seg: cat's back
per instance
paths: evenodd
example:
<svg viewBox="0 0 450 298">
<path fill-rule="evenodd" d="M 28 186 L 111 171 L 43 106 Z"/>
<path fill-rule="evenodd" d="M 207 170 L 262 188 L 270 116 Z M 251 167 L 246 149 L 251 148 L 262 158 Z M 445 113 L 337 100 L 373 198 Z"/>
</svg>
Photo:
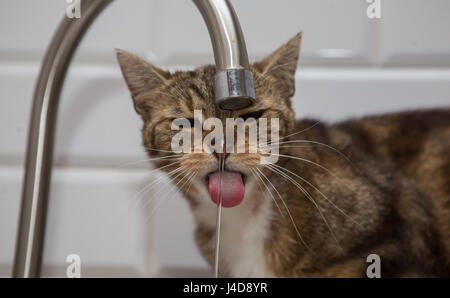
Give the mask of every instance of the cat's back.
<svg viewBox="0 0 450 298">
<path fill-rule="evenodd" d="M 450 144 L 448 137 L 450 133 L 450 109 L 435 109 L 437 110 L 411 111 L 363 118 L 344 122 L 336 125 L 341 129 L 350 134 L 355 144 L 383 159 L 388 160 L 401 167 L 406 166 L 417 158 L 430 146 L 448 147 Z"/>
<path fill-rule="evenodd" d="M 438 239 L 437 244 L 439 252 L 445 263 L 444 267 L 449 271 L 444 275 L 450 275 L 450 109 L 442 109 L 438 110 L 414 111 L 384 115 L 348 121 L 337 126 L 351 136 L 351 145 L 355 146 L 366 154 L 373 157 L 380 162 L 389 164 L 399 173 L 412 180 L 414 185 L 430 200 L 430 211 Z"/>
<path fill-rule="evenodd" d="M 394 189 L 399 193 L 418 193 L 412 196 L 402 196 L 385 199 L 398 201 L 396 212 L 406 221 L 406 226 L 420 225 L 423 216 L 427 217 L 423 222 L 429 223 L 432 230 L 431 250 L 442 266 L 440 271 L 442 276 L 450 276 L 450 109 L 437 109 L 433 110 L 413 111 L 354 119 L 333 125 L 323 124 L 313 120 L 304 120 L 296 122 L 295 130 L 301 133 L 290 138 L 316 141 L 338 150 L 344 155 L 358 168 L 362 170 L 358 173 L 354 171 L 351 165 L 343 160 L 342 156 L 320 145 L 316 149 L 308 151 L 298 148 L 292 148 L 310 159 L 315 158 L 316 161 L 340 174 L 352 172 L 357 182 L 359 175 L 363 175 L 385 187 Z M 414 237 L 425 237 L 427 228 L 419 227 L 425 234 L 419 233 Z M 417 213 L 413 212 L 415 208 L 422 208 L 427 209 Z M 411 247 L 415 247 L 413 242 L 419 239 L 411 239 Z M 401 184 L 397 181 L 408 181 Z"/>
<path fill-rule="evenodd" d="M 450 109 L 442 109 L 438 110 L 413 111 L 370 117 L 344 122 L 336 126 L 350 136 L 350 146 L 362 151 L 363 153 L 391 166 L 409 178 L 414 179 L 419 188 L 431 197 L 439 197 L 450 205 Z"/>
<path fill-rule="evenodd" d="M 353 151 L 359 151 L 362 155 L 382 161 L 398 169 L 408 176 L 425 178 L 426 171 L 431 168 L 441 173 L 449 179 L 450 151 L 450 109 L 436 109 L 434 110 L 412 111 L 360 118 L 350 120 L 332 125 L 326 125 L 314 120 L 302 120 L 296 122 L 295 129 L 299 133 L 294 135 L 293 138 L 306 138 L 323 142 L 342 151 L 348 151 L 349 155 Z"/>
</svg>

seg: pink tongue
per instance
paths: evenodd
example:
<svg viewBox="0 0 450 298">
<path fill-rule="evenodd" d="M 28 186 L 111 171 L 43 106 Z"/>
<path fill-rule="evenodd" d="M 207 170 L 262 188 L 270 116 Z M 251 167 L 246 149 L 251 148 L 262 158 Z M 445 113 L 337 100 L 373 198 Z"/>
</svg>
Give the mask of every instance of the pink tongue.
<svg viewBox="0 0 450 298">
<path fill-rule="evenodd" d="M 245 188 L 243 183 L 241 174 L 236 172 L 224 171 L 222 174 L 223 183 L 222 181 L 222 207 L 233 207 L 238 205 L 242 202 L 245 192 Z M 209 188 L 210 196 L 213 202 L 217 204 L 219 203 L 219 198 L 220 176 L 218 171 L 209 175 Z"/>
</svg>

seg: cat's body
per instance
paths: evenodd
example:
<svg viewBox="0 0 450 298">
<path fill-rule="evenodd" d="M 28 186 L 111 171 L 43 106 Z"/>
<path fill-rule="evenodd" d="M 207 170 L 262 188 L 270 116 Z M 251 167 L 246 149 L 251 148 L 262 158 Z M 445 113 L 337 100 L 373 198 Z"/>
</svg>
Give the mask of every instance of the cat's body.
<svg viewBox="0 0 450 298">
<path fill-rule="evenodd" d="M 278 202 L 282 214 L 273 203 L 270 211 L 262 210 L 252 212 L 248 205 L 241 205 L 224 214 L 223 228 L 224 258 L 228 257 L 227 250 L 233 250 L 235 255 L 223 261 L 222 269 L 233 276 L 366 277 L 367 255 L 374 254 L 380 255 L 383 276 L 449 276 L 450 236 L 450 110 L 437 111 L 409 112 L 350 121 L 335 125 L 326 125 L 311 121 L 297 121 L 295 130 L 303 132 L 290 138 L 301 143 L 289 143 L 290 148 L 283 155 L 295 156 L 326 166 L 335 176 L 313 164 L 288 158 L 281 158 L 278 165 L 301 176 L 324 194 L 327 200 L 315 189 L 303 181 L 297 180 L 321 209 L 322 217 L 315 206 L 297 187 L 274 173 L 266 175 L 286 203 L 308 250 L 299 238 L 282 203 Z M 215 221 L 205 225 L 194 208 L 194 213 L 199 223 L 196 236 L 201 250 L 212 262 L 214 244 L 214 233 Z M 256 186 L 245 200 L 250 206 L 252 197 L 271 196 L 263 186 L 264 193 Z M 333 150 L 317 143 L 307 143 L 306 140 L 328 144 L 348 157 L 350 162 Z M 211 208 L 208 218 L 215 219 L 215 208 Z M 278 195 L 268 183 L 272 195 L 277 199 Z M 253 265 L 245 264 L 246 271 L 241 269 L 242 264 L 249 262 Z M 334 236 L 322 218 L 326 218 Z M 244 220 L 236 222 L 239 217 Z"/>
<path fill-rule="evenodd" d="M 450 110 L 409 112 L 349 121 L 334 125 L 327 125 L 311 120 L 295 121 L 290 100 L 295 90 L 294 76 L 298 59 L 301 35 L 299 34 L 269 57 L 251 67 L 255 77 L 256 104 L 242 111 L 224 112 L 217 108 L 214 101 L 214 66 L 205 66 L 190 72 L 167 73 L 123 51 L 118 51 L 118 58 L 126 81 L 133 97 L 136 110 L 145 122 L 142 131 L 144 146 L 151 157 L 160 159 L 155 161 L 179 187 L 187 199 L 197 224 L 196 238 L 200 251 L 211 264 L 215 246 L 216 206 L 211 200 L 208 184 L 218 167 L 218 155 L 206 152 L 177 154 L 171 153 L 171 140 L 176 132 L 171 130 L 172 120 L 179 117 L 193 118 L 193 110 L 201 110 L 204 117 L 233 118 L 253 115 L 269 119 L 279 118 L 280 127 L 279 149 L 278 163 L 266 165 L 260 163 L 262 153 L 231 153 L 226 155 L 225 170 L 235 176 L 239 173 L 238 184 L 246 187 L 243 202 L 234 207 L 223 209 L 220 260 L 219 268 L 222 276 L 245 277 L 362 277 L 366 276 L 367 256 L 374 253 L 381 257 L 381 276 L 450 276 Z"/>
</svg>

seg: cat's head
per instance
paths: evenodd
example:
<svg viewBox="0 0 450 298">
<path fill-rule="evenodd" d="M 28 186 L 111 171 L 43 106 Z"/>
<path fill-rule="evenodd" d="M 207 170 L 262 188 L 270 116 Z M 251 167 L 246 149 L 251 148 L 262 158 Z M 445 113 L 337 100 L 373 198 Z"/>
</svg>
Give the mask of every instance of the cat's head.
<svg viewBox="0 0 450 298">
<path fill-rule="evenodd" d="M 190 200 L 191 205 L 206 204 L 214 205 L 209 198 L 215 202 L 219 199 L 216 194 L 218 185 L 219 156 L 225 157 L 225 171 L 222 176 L 224 188 L 222 204 L 226 207 L 239 205 L 249 192 L 264 169 L 261 164 L 261 159 L 266 155 L 259 150 L 255 153 L 246 152 L 242 153 L 217 154 L 207 150 L 200 152 L 188 152 L 174 153 L 171 146 L 173 138 L 181 131 L 173 129 L 173 119 L 185 118 L 192 124 L 199 120 L 194 118 L 194 110 L 201 111 L 202 121 L 214 117 L 222 120 L 225 132 L 226 118 L 266 118 L 268 122 L 268 142 L 271 141 L 271 119 L 278 118 L 279 138 L 289 135 L 294 127 L 294 112 L 291 106 L 291 99 L 295 91 L 295 73 L 298 62 L 301 39 L 301 32 L 288 42 L 263 60 L 252 65 L 251 70 L 254 75 L 256 101 L 253 106 L 239 111 L 227 112 L 220 111 L 215 103 L 214 85 L 215 67 L 210 65 L 201 67 L 191 71 L 177 71 L 172 73 L 160 69 L 122 50 L 117 51 L 118 60 L 124 77 L 132 96 L 135 109 L 142 118 L 144 123 L 142 130 L 143 144 L 149 155 L 155 159 L 155 164 L 167 173 Z M 194 135 L 194 129 L 190 129 L 188 133 Z M 248 150 L 248 135 L 245 141 Z M 209 131 L 203 131 L 204 138 Z"/>
</svg>

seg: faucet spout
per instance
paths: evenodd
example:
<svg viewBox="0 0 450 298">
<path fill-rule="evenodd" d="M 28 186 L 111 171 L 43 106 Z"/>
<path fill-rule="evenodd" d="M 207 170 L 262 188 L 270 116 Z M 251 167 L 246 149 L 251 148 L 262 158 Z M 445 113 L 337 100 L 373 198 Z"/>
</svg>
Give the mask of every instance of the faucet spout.
<svg viewBox="0 0 450 298">
<path fill-rule="evenodd" d="M 253 75 L 249 68 L 249 63 L 246 46 L 242 31 L 236 14 L 229 0 L 193 0 L 203 17 L 208 28 L 213 48 L 216 66 L 215 91 L 216 103 L 221 110 L 236 110 L 245 108 L 251 105 L 255 98 Z"/>
</svg>

